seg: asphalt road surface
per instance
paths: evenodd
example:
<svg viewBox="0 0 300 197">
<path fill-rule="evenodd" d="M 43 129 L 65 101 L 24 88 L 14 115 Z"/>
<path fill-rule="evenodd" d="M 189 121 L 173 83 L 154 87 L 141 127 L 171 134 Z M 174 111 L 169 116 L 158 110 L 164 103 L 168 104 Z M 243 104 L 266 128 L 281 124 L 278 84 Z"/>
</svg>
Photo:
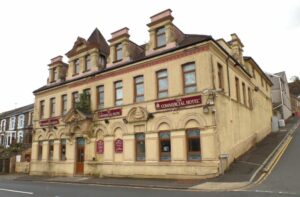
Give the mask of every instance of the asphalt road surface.
<svg viewBox="0 0 300 197">
<path fill-rule="evenodd" d="M 175 190 L 150 189 L 140 188 L 116 187 L 76 184 L 53 183 L 22 181 L 17 181 L 7 178 L 0 178 L 0 197 L 31 197 L 29 196 L 38 197 L 151 197 L 155 196 L 172 197 L 242 197 L 287 197 L 300 196 L 300 130 L 298 127 L 293 139 L 284 154 L 271 173 L 263 183 L 243 191 L 219 192 L 207 192 Z"/>
</svg>

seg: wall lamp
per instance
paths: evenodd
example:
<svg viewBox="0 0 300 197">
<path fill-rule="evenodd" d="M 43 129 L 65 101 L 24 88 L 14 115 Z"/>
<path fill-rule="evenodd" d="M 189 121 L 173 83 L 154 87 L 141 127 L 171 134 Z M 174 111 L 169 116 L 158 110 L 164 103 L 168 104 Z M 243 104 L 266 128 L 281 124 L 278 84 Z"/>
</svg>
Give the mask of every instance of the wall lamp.
<svg viewBox="0 0 300 197">
<path fill-rule="evenodd" d="M 109 120 L 107 119 L 106 119 L 103 121 L 107 124 L 109 124 Z"/>
</svg>

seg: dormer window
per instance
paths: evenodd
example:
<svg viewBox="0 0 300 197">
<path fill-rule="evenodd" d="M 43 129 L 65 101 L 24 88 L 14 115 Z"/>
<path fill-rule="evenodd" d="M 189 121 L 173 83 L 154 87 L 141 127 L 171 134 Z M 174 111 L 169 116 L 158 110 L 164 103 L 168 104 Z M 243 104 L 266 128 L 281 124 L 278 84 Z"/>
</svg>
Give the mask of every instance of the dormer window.
<svg viewBox="0 0 300 197">
<path fill-rule="evenodd" d="M 114 60 L 118 61 L 121 61 L 123 57 L 122 50 L 123 47 L 121 43 L 117 44 L 116 45 L 116 59 Z"/>
<path fill-rule="evenodd" d="M 103 66 L 103 68 L 106 64 L 106 59 L 104 55 L 99 54 L 99 61 L 98 59 L 99 63 L 99 66 Z"/>
<path fill-rule="evenodd" d="M 156 32 L 156 48 L 164 47 L 166 44 L 166 36 L 165 27 L 161 27 L 157 29 Z"/>
<path fill-rule="evenodd" d="M 78 58 L 76 61 L 75 59 L 74 71 L 74 75 L 79 74 L 80 68 L 80 62 Z"/>
<path fill-rule="evenodd" d="M 53 68 L 53 82 L 57 81 L 58 79 L 58 69 L 57 68 Z"/>
<path fill-rule="evenodd" d="M 91 56 L 89 55 L 88 54 L 85 58 L 85 71 L 90 71 L 91 69 Z"/>
</svg>

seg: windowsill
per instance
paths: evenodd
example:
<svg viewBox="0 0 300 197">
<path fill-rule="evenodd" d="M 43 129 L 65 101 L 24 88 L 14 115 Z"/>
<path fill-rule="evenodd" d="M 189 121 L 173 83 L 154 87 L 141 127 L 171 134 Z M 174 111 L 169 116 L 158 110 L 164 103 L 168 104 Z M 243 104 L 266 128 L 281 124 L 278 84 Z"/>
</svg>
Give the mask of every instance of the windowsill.
<svg viewBox="0 0 300 197">
<path fill-rule="evenodd" d="M 155 50 L 163 48 L 167 46 L 166 44 L 158 47 L 156 47 L 152 50 Z"/>
<path fill-rule="evenodd" d="M 121 62 L 123 59 L 119 59 L 121 60 L 116 60 L 112 62 L 113 64 Z"/>
<path fill-rule="evenodd" d="M 71 76 L 75 76 L 79 75 L 79 73 L 75 73 Z"/>
<path fill-rule="evenodd" d="M 83 73 L 85 73 L 91 71 L 90 69 L 88 70 L 84 70 Z"/>
</svg>

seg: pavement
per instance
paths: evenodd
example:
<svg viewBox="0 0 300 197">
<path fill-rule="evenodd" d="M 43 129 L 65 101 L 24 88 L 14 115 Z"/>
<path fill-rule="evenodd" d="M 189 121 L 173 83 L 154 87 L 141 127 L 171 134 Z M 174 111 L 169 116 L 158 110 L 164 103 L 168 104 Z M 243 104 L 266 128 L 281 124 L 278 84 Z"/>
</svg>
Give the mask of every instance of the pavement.
<svg viewBox="0 0 300 197">
<path fill-rule="evenodd" d="M 300 121 L 299 117 L 292 117 L 286 122 L 286 126 L 280 129 L 280 131 L 271 133 L 263 140 L 256 145 L 242 156 L 234 161 L 226 172 L 222 175 L 218 177 L 204 180 L 194 179 L 187 180 L 185 179 L 181 180 L 167 179 L 149 179 L 127 178 L 111 178 L 105 177 L 101 178 L 95 177 L 60 177 L 38 176 L 33 176 L 16 174 L 2 175 L 0 178 L 4 178 L 19 181 L 49 182 L 62 183 L 90 184 L 106 186 L 121 186 L 126 187 L 149 188 L 167 189 L 190 190 L 213 191 L 225 191 L 240 190 L 260 181 L 263 177 L 272 167 L 276 160 L 280 157 L 290 141 L 295 129 L 300 125 Z"/>
</svg>

